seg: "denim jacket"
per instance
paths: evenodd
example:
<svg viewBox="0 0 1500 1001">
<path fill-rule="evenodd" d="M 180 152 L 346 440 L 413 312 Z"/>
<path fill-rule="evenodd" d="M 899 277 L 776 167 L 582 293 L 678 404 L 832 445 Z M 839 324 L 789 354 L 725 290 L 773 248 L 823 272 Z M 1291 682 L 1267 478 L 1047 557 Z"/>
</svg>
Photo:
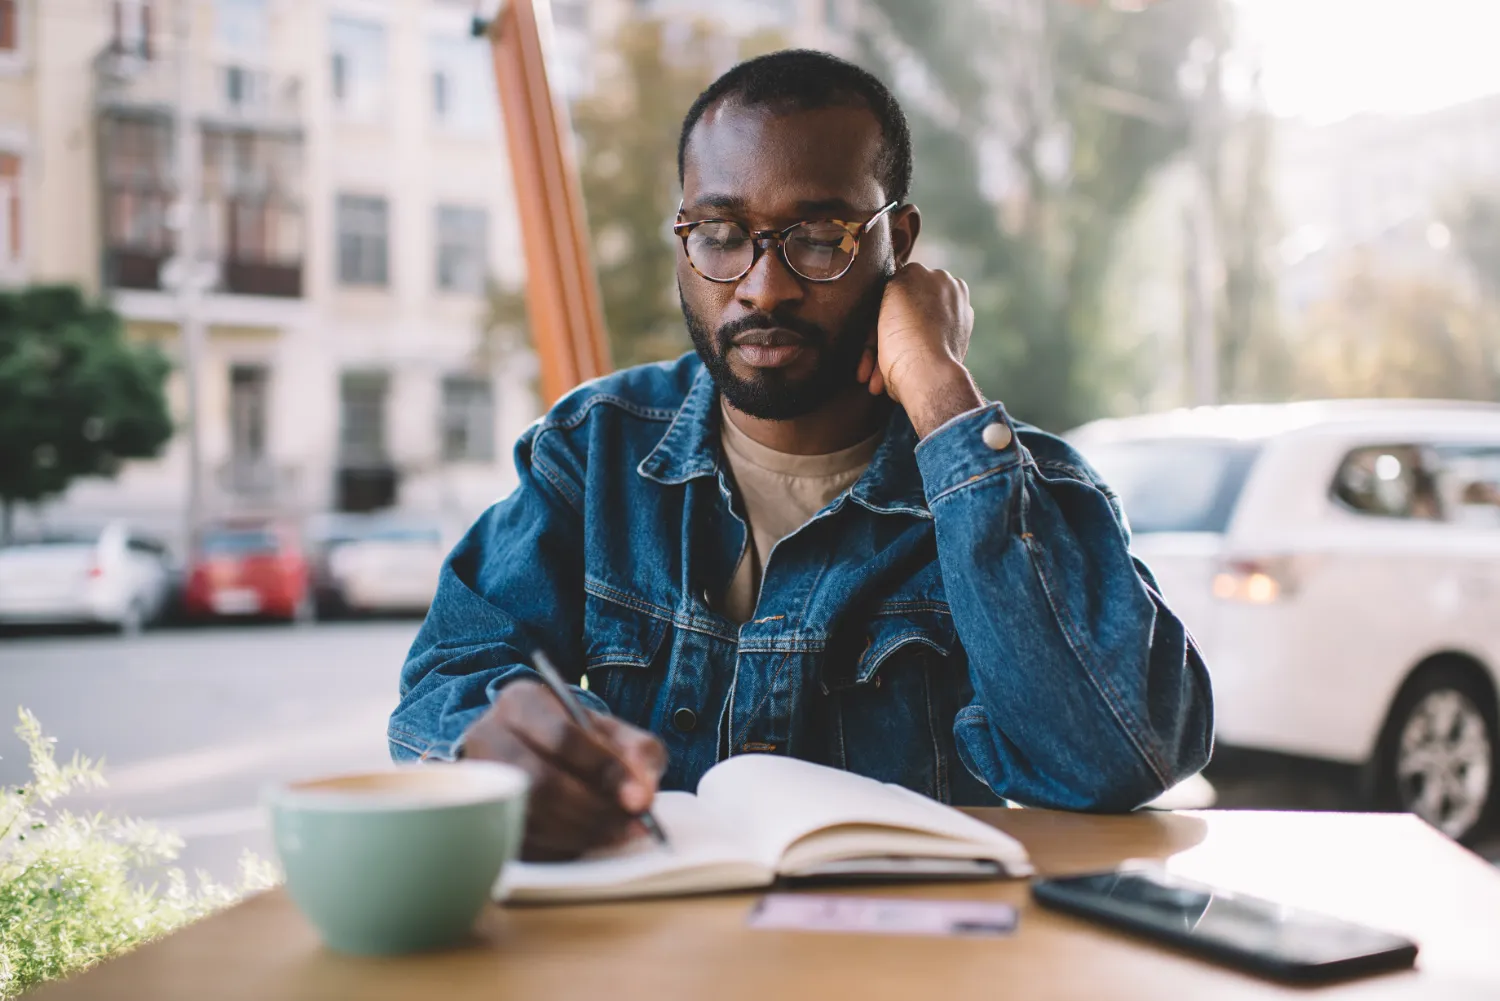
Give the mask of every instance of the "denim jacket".
<svg viewBox="0 0 1500 1001">
<path fill-rule="evenodd" d="M 658 734 L 669 752 L 663 788 L 692 789 L 705 771 L 727 755 L 754 752 L 785 754 L 868 775 L 957 805 L 994 805 L 1002 800 L 1076 810 L 1129 810 L 1203 767 L 1213 739 L 1210 684 L 1198 650 L 1144 566 L 1128 553 L 1128 529 L 1115 498 L 1085 462 L 1062 440 L 1012 421 L 999 403 L 960 415 L 920 442 L 903 410 L 893 407 L 886 435 L 863 477 L 767 555 L 755 617 L 738 626 L 716 610 L 749 539 L 743 509 L 721 453 L 717 388 L 697 358 L 689 357 L 623 371 L 577 388 L 523 434 L 514 452 L 521 485 L 480 517 L 444 564 L 436 599 L 409 653 L 388 735 L 394 758 L 452 758 L 464 731 L 510 681 L 535 676 L 525 662 L 532 649 L 545 648 L 591 706 Z"/>
</svg>

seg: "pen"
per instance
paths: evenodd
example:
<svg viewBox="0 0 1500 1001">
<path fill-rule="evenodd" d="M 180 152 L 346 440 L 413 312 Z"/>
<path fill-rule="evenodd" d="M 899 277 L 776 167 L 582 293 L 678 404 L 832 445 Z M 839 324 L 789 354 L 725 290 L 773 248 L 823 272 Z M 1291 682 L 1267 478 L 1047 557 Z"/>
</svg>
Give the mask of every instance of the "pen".
<svg viewBox="0 0 1500 1001">
<path fill-rule="evenodd" d="M 598 733 L 587 711 L 580 705 L 567 684 L 543 651 L 537 649 L 532 655 L 533 665 L 549 688 L 562 704 L 575 724 L 587 732 Z M 657 842 L 665 846 L 669 843 L 662 828 L 648 809 L 636 818 Z"/>
</svg>

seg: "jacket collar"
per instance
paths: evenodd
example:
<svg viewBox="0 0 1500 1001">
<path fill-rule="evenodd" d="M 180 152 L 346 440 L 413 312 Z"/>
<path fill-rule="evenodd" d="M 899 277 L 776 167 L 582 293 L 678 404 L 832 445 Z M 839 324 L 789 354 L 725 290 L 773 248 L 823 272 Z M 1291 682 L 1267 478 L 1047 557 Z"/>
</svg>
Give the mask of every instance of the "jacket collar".
<svg viewBox="0 0 1500 1001">
<path fill-rule="evenodd" d="M 636 469 L 641 476 L 665 485 L 679 485 L 699 477 L 716 475 L 720 467 L 720 413 L 718 390 L 706 368 L 700 367 L 680 408 L 662 438 Z M 878 513 L 904 514 L 931 519 L 914 451 L 918 438 L 904 410 L 895 406 L 889 418 L 886 434 L 864 474 L 849 491 L 850 500 Z"/>
</svg>

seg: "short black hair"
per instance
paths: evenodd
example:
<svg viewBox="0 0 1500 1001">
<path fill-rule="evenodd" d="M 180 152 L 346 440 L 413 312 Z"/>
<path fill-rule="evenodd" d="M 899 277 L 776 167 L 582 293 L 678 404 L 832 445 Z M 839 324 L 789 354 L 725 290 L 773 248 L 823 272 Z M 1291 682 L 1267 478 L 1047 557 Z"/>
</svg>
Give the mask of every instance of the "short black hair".
<svg viewBox="0 0 1500 1001">
<path fill-rule="evenodd" d="M 850 62 L 824 52 L 804 49 L 776 51 L 738 64 L 724 73 L 699 95 L 684 117 L 678 147 L 678 172 L 680 185 L 685 177 L 685 153 L 691 133 L 708 108 L 720 99 L 731 95 L 747 106 L 766 106 L 796 110 L 809 110 L 846 104 L 858 104 L 868 107 L 880 123 L 884 147 L 876 170 L 889 200 L 906 201 L 912 177 L 912 147 L 908 124 L 901 107 L 885 85 L 872 74 Z"/>
</svg>

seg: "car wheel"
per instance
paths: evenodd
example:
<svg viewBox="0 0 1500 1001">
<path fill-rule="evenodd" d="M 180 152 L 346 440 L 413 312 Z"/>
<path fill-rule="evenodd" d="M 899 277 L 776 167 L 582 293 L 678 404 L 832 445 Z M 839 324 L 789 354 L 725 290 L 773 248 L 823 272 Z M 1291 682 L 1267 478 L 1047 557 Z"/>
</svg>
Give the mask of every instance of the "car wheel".
<svg viewBox="0 0 1500 1001">
<path fill-rule="evenodd" d="M 1497 813 L 1497 790 L 1500 786 L 1500 737 L 1493 694 L 1470 672 L 1454 665 L 1439 665 L 1415 676 L 1399 694 L 1383 733 L 1376 766 L 1377 793 L 1382 806 L 1416 814 L 1450 837 L 1464 841 L 1473 839 L 1492 823 Z"/>
</svg>

